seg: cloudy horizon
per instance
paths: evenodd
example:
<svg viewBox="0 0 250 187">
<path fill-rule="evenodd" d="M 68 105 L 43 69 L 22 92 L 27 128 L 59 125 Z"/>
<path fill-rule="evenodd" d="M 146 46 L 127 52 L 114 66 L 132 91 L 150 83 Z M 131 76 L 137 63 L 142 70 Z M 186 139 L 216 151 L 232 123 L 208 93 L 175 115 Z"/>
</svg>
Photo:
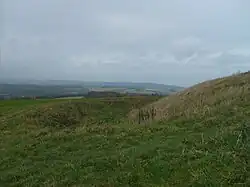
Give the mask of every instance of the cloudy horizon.
<svg viewBox="0 0 250 187">
<path fill-rule="evenodd" d="M 209 79 L 229 75 L 238 71 L 248 71 L 250 67 L 250 2 L 246 0 L 215 0 L 207 1 L 193 0 L 187 1 L 177 0 L 173 1 L 167 0 L 139 0 L 135 1 L 129 0 L 125 1 L 109 0 L 104 1 L 98 0 L 24 0 L 20 1 L 14 0 L 2 0 L 1 33 L 0 39 L 1 48 L 0 78 L 37 79 L 52 79 L 93 81 L 154 82 L 174 85 L 188 86 Z"/>
</svg>

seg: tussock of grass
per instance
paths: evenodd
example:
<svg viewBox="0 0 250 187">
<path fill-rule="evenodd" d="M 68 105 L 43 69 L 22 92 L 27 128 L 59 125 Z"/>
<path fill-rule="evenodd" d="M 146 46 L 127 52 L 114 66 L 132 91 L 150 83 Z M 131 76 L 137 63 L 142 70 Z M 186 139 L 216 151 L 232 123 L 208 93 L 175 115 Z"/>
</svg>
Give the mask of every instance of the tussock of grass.
<svg viewBox="0 0 250 187">
<path fill-rule="evenodd" d="M 53 106 L 40 107 L 28 112 L 24 115 L 24 120 L 28 122 L 29 123 L 36 123 L 37 125 L 41 125 L 45 127 L 73 127 L 80 123 L 88 114 L 88 110 L 89 106 L 87 103 L 83 102 L 64 102 L 66 103 L 51 105 Z"/>
</svg>

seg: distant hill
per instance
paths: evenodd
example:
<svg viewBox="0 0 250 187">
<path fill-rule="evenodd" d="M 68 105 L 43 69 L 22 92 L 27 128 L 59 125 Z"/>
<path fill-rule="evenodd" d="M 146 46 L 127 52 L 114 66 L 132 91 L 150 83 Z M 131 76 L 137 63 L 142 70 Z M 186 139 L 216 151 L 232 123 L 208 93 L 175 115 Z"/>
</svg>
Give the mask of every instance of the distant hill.
<svg viewBox="0 0 250 187">
<path fill-rule="evenodd" d="M 83 87 L 70 85 L 65 86 L 63 85 L 44 85 L 24 84 L 0 84 L 0 99 L 9 98 L 30 97 L 53 97 L 74 96 L 80 96 L 85 95 L 87 94 L 89 90 Z"/>
<path fill-rule="evenodd" d="M 24 80 L 20 79 L 22 80 L 14 79 L 0 79 L 0 84 L 23 84 L 40 85 L 82 85 L 83 83 L 82 81 L 68 80 L 28 80 L 22 79 Z"/>
<path fill-rule="evenodd" d="M 0 94 L 4 95 L 8 94 L 14 96 L 51 96 L 64 95 L 69 94 L 69 96 L 74 95 L 82 95 L 88 93 L 89 91 L 106 92 L 115 92 L 125 94 L 143 94 L 150 95 L 154 94 L 167 95 L 177 92 L 185 88 L 177 86 L 172 85 L 168 85 L 152 83 L 143 83 L 121 82 L 103 82 L 85 81 L 63 80 L 0 80 Z"/>
<path fill-rule="evenodd" d="M 168 85 L 153 83 L 137 83 L 121 82 L 102 82 L 104 83 L 99 83 L 104 87 L 115 87 L 119 88 L 120 87 L 124 88 L 139 89 L 144 89 L 161 90 L 169 90 L 171 89 L 178 90 L 178 91 L 183 89 L 183 87 L 181 87 L 173 85 Z"/>
<path fill-rule="evenodd" d="M 2 79 L 1 81 L 0 79 L 0 84 L 26 84 L 45 85 L 82 85 L 88 87 L 115 87 L 120 88 L 118 87 L 127 88 L 140 88 L 159 89 L 172 89 L 170 88 L 177 89 L 182 89 L 184 88 L 179 86 L 173 85 L 169 85 L 154 83 L 126 82 L 115 82 L 89 81 L 69 80 L 25 80 L 7 79 Z"/>
</svg>

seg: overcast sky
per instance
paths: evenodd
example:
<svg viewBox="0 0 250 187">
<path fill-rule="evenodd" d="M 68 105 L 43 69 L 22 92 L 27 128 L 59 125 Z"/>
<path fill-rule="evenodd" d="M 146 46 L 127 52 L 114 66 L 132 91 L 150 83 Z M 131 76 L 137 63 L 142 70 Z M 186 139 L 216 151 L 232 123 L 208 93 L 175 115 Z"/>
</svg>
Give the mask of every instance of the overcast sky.
<svg viewBox="0 0 250 187">
<path fill-rule="evenodd" d="M 1 54 L 0 77 L 31 79 L 45 79 L 118 81 L 153 82 L 182 85 L 191 85 L 204 80 L 231 74 L 239 70 L 246 71 L 250 69 L 250 0 L 244 0 L 107 0 L 0 0 L 1 32 Z"/>
</svg>

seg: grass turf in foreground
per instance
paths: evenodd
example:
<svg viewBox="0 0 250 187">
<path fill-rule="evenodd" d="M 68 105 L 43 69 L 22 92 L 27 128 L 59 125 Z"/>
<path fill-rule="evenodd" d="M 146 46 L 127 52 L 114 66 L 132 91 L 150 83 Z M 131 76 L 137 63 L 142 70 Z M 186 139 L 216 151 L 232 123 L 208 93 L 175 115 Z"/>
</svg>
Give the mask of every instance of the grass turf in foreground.
<svg viewBox="0 0 250 187">
<path fill-rule="evenodd" d="M 209 117 L 189 119 L 180 118 L 172 122 L 161 121 L 148 125 L 129 124 L 125 118 L 132 105 L 139 107 L 155 99 L 148 96 L 138 104 L 138 99 L 129 98 L 125 99 L 119 98 L 115 100 L 104 100 L 96 99 L 84 101 L 92 105 L 88 110 L 87 122 L 91 121 L 91 125 L 85 122 L 72 128 L 58 128 L 36 124 L 28 124 L 23 118 L 18 121 L 18 117 L 1 126 L 0 145 L 0 180 L 2 186 L 101 186 L 237 186 L 250 186 L 249 152 L 250 148 L 248 117 L 250 107 L 242 105 L 242 110 L 234 110 L 226 107 L 219 113 L 215 113 Z"/>
</svg>

